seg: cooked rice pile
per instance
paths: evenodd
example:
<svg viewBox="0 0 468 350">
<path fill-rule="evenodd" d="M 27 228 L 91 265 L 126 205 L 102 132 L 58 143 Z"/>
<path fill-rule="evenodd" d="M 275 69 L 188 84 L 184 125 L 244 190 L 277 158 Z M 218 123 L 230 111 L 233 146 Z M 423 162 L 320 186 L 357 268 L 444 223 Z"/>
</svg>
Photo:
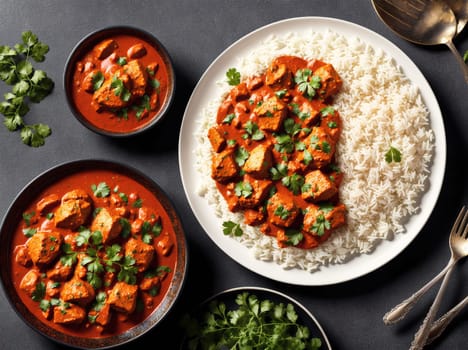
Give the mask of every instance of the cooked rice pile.
<svg viewBox="0 0 468 350">
<path fill-rule="evenodd" d="M 347 225 L 335 231 L 327 241 L 316 249 L 278 248 L 275 238 L 264 236 L 257 228 L 243 224 L 243 215 L 231 213 L 211 177 L 211 148 L 206 131 L 215 123 L 217 108 L 231 87 L 224 81 L 216 82 L 219 93 L 203 111 L 196 136 L 199 146 L 195 151 L 197 168 L 203 180 L 198 193 L 208 201 L 222 221 L 232 220 L 241 224 L 244 234 L 236 239 L 252 250 L 257 259 L 274 262 L 285 268 L 295 268 L 314 271 L 325 265 L 342 263 L 357 255 L 372 253 L 381 240 L 391 240 L 395 234 L 405 234 L 405 225 L 409 216 L 418 212 L 421 198 L 428 185 L 428 176 L 434 148 L 434 135 L 430 127 L 428 112 L 417 89 L 388 55 L 380 49 L 375 49 L 358 38 L 348 38 L 331 31 L 304 34 L 292 33 L 268 38 L 249 54 L 240 58 L 235 66 L 243 78 L 263 73 L 274 57 L 282 55 L 295 55 L 309 59 L 315 58 L 332 64 L 343 80 L 343 87 L 336 97 L 334 103 L 342 118 L 343 130 L 336 150 L 337 162 L 344 174 L 344 179 L 340 189 L 340 199 L 348 208 Z M 400 163 L 386 163 L 385 156 L 391 145 L 401 151 L 402 159 Z M 221 226 L 218 234 L 223 234 Z"/>
</svg>

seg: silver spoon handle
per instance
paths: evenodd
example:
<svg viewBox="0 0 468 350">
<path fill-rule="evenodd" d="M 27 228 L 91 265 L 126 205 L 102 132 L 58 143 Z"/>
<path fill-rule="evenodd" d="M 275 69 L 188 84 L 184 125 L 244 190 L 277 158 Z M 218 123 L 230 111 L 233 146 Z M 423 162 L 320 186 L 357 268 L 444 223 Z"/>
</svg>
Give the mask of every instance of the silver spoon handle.
<svg viewBox="0 0 468 350">
<path fill-rule="evenodd" d="M 393 324 L 403 319 L 419 300 L 429 289 L 439 281 L 456 262 L 455 260 L 450 260 L 446 267 L 437 275 L 431 280 L 418 290 L 418 291 L 402 302 L 394 307 L 383 316 L 383 322 L 387 325 Z"/>
<path fill-rule="evenodd" d="M 435 339 L 439 337 L 447 327 L 453 320 L 461 311 L 463 309 L 468 305 L 468 295 L 460 302 L 432 324 L 426 344 L 432 343 Z"/>
<path fill-rule="evenodd" d="M 468 83 L 468 67 L 466 63 L 464 61 L 460 54 L 451 40 L 446 43 L 446 44 L 451 51 L 455 56 L 457 60 L 457 61 L 461 68 L 464 76 L 465 81 Z"/>
<path fill-rule="evenodd" d="M 410 347 L 410 350 L 421 350 L 425 345 L 428 338 L 431 325 L 440 307 L 441 301 L 447 287 L 450 275 L 453 270 L 451 267 L 447 272 L 444 278 L 439 290 L 431 307 L 418 331 L 417 331 L 413 340 Z"/>
</svg>

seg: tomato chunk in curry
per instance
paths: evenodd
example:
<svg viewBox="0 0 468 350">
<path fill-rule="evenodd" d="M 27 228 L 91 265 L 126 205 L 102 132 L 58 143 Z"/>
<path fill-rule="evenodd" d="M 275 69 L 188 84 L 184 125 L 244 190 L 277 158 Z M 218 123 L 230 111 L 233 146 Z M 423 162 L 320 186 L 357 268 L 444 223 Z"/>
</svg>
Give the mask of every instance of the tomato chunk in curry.
<svg viewBox="0 0 468 350">
<path fill-rule="evenodd" d="M 155 195 L 140 184 L 127 176 L 106 171 L 93 171 L 89 170 L 68 176 L 44 191 L 38 199 L 25 211 L 15 236 L 12 275 L 22 300 L 31 312 L 48 325 L 61 331 L 83 337 L 102 337 L 121 333 L 142 321 L 159 305 L 168 289 L 175 267 L 176 243 L 175 232 L 169 217 Z"/>
<path fill-rule="evenodd" d="M 274 59 L 264 74 L 244 79 L 232 88 L 218 109 L 215 125 L 208 130 L 208 136 L 213 150 L 211 175 L 232 212 L 243 212 L 245 224 L 259 227 L 264 234 L 276 237 L 279 247 L 293 246 L 306 249 L 315 247 L 326 240 L 333 230 L 346 223 L 346 208 L 339 200 L 339 187 L 343 177 L 335 161 L 335 151 L 342 127 L 339 113 L 331 104 L 334 95 L 338 93 L 343 83 L 332 65 L 318 60 L 309 61 L 296 56 L 281 56 Z"/>
</svg>

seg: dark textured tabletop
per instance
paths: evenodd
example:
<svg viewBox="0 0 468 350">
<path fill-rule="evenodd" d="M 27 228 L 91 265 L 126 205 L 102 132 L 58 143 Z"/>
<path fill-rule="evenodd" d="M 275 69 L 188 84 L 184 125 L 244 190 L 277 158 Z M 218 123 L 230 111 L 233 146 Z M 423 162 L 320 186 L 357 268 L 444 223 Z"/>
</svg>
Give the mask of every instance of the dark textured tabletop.
<svg viewBox="0 0 468 350">
<path fill-rule="evenodd" d="M 391 32 L 377 17 L 369 0 L 346 1 L 288 0 L 209 0 L 107 1 L 0 0 L 0 45 L 17 43 L 23 30 L 31 30 L 50 46 L 46 61 L 40 65 L 56 83 L 53 93 L 41 104 L 35 105 L 27 117 L 29 122 L 45 122 L 54 130 L 43 147 L 33 148 L 22 145 L 18 132 L 13 134 L 0 125 L 0 216 L 4 216 L 11 202 L 22 188 L 35 176 L 53 166 L 71 160 L 96 157 L 119 161 L 135 167 L 149 175 L 168 193 L 183 221 L 190 252 L 188 274 L 184 288 L 174 309 L 161 325 L 122 349 L 177 349 L 179 338 L 178 321 L 181 313 L 214 293 L 236 286 L 259 286 L 271 288 L 288 294 L 304 304 L 317 318 L 325 330 L 334 349 L 407 349 L 436 292 L 431 290 L 404 321 L 392 327 L 383 325 L 382 316 L 391 307 L 415 291 L 444 267 L 450 255 L 447 240 L 452 221 L 463 204 L 468 203 L 468 88 L 454 57 L 446 46 L 427 47 L 417 46 L 404 41 Z M 431 216 L 415 240 L 396 258 L 373 272 L 352 281 L 329 286 L 309 287 L 290 285 L 272 281 L 244 268 L 221 251 L 205 233 L 192 213 L 184 192 L 178 165 L 178 135 L 185 107 L 197 82 L 209 65 L 226 47 L 258 27 L 283 19 L 302 16 L 320 16 L 338 18 L 361 25 L 384 36 L 406 53 L 426 77 L 440 105 L 444 120 L 447 143 L 447 163 L 442 190 Z M 173 58 L 177 80 L 176 96 L 169 114 L 162 124 L 151 132 L 132 139 L 110 139 L 91 132 L 74 119 L 66 103 L 62 80 L 65 62 L 74 45 L 86 34 L 102 27 L 120 24 L 136 26 L 155 34 L 166 47 Z M 0 349 L 61 349 L 65 348 L 32 331 L 14 312 L 1 291 L 0 296 Z M 468 309 L 463 311 L 442 337 L 428 349 L 467 349 Z M 468 294 L 468 267 L 463 261 L 455 268 L 442 308 L 443 312 Z M 461 53 L 468 49 L 468 29 L 454 40 Z"/>
</svg>

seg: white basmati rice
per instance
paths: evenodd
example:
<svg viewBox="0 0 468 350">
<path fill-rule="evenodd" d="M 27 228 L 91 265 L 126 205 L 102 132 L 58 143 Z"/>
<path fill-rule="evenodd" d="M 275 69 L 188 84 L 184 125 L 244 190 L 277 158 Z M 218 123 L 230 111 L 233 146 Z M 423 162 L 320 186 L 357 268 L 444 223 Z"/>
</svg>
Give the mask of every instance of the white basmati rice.
<svg viewBox="0 0 468 350">
<path fill-rule="evenodd" d="M 340 198 L 347 208 L 347 224 L 335 231 L 327 241 L 315 249 L 279 248 L 274 238 L 263 235 L 258 228 L 243 224 L 243 214 L 231 213 L 211 177 L 211 146 L 206 135 L 208 128 L 215 124 L 218 106 L 231 88 L 224 80 L 216 82 L 219 94 L 204 108 L 196 136 L 199 147 L 195 151 L 197 169 L 204 181 L 197 193 L 204 197 L 223 221 L 232 220 L 241 224 L 244 234 L 236 239 L 251 250 L 256 258 L 265 261 L 273 261 L 286 269 L 293 268 L 314 271 L 325 265 L 344 263 L 356 255 L 372 253 L 380 241 L 392 239 L 395 234 L 404 234 L 408 217 L 418 212 L 421 198 L 428 185 L 428 176 L 434 150 L 434 134 L 430 127 L 428 111 L 418 91 L 392 59 L 380 49 L 375 49 L 358 38 L 345 37 L 330 30 L 322 32 L 312 32 L 305 34 L 292 33 L 270 37 L 247 55 L 239 58 L 235 66 L 243 78 L 263 73 L 274 58 L 281 55 L 294 55 L 309 59 L 318 59 L 332 64 L 343 80 L 343 88 L 334 99 L 334 106 L 340 113 L 344 127 L 336 151 L 337 163 L 345 175 L 340 190 Z M 402 153 L 401 163 L 386 163 L 385 156 L 391 145 Z"/>
</svg>

